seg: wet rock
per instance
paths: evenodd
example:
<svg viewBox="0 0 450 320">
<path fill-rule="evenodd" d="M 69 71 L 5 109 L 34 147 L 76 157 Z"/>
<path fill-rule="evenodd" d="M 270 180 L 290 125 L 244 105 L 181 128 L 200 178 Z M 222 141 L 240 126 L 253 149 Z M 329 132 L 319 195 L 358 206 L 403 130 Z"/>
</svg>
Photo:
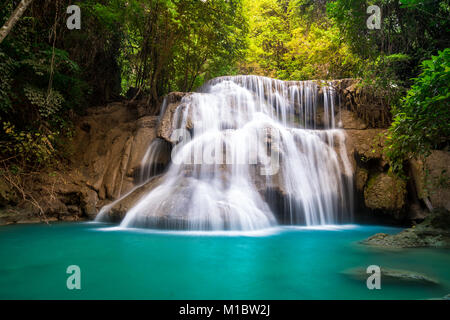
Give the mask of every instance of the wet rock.
<svg viewBox="0 0 450 320">
<path fill-rule="evenodd" d="M 156 137 L 156 130 L 155 130 L 158 121 L 158 117 L 150 116 L 146 116 L 138 120 L 136 133 L 134 134 L 129 156 L 129 160 L 127 164 L 126 176 L 132 177 L 137 168 L 139 168 L 142 160 L 150 144 Z"/>
<path fill-rule="evenodd" d="M 128 211 L 140 200 L 147 194 L 156 187 L 162 182 L 163 176 L 159 176 L 152 179 L 145 184 L 137 188 L 121 199 L 113 203 L 106 207 L 105 220 L 118 223 L 118 222 L 122 221 Z"/>
<path fill-rule="evenodd" d="M 401 270 L 381 267 L 381 281 L 382 285 L 387 282 L 389 283 L 410 284 L 433 286 L 439 285 L 438 280 L 421 273 L 416 272 L 407 270 Z M 344 271 L 343 273 L 353 279 L 361 281 L 366 281 L 369 275 L 367 274 L 366 269 L 361 267 Z"/>
<path fill-rule="evenodd" d="M 364 121 L 368 125 L 373 128 L 385 128 L 389 126 L 391 117 L 389 107 L 385 102 L 383 97 L 375 95 L 372 89 L 360 85 L 361 81 L 357 79 L 343 79 L 345 80 L 333 81 L 333 86 L 343 95 L 343 106 L 357 115 L 358 118 Z"/>
<path fill-rule="evenodd" d="M 123 103 L 113 103 L 103 107 L 89 108 L 86 116 L 79 119 L 75 137 L 71 143 L 73 152 L 72 164 L 70 170 L 77 170 L 86 180 L 85 184 L 97 192 L 100 200 L 108 199 L 113 200 L 118 198 L 134 187 L 133 174 L 138 167 L 147 149 L 156 136 L 157 116 L 141 115 L 138 109 L 130 106 L 124 101 Z"/>
<path fill-rule="evenodd" d="M 408 219 L 414 221 L 422 221 L 428 216 L 429 212 L 421 207 L 420 204 L 416 203 L 412 203 L 407 210 L 408 215 Z"/>
<path fill-rule="evenodd" d="M 82 191 L 81 201 L 80 202 L 80 206 L 83 212 L 89 219 L 94 220 L 98 212 L 97 209 L 98 198 L 98 194 L 94 191 L 90 189 L 86 188 L 85 187 Z"/>
<path fill-rule="evenodd" d="M 345 131 L 347 137 L 346 141 L 348 153 L 352 156 L 349 158 L 353 158 L 360 164 L 370 164 L 371 162 L 378 165 L 382 169 L 388 161 L 383 153 L 384 143 L 383 137 L 385 130 L 381 129 L 377 129 L 355 130 L 351 129 Z"/>
<path fill-rule="evenodd" d="M 179 107 L 183 108 L 182 102 L 183 98 L 187 97 L 192 94 L 190 93 L 174 92 L 169 94 L 166 98 L 166 104 L 165 109 L 161 117 L 160 122 L 157 129 L 157 137 L 165 140 L 170 143 L 174 143 L 176 142 L 171 140 L 173 129 L 174 114 Z"/>
<path fill-rule="evenodd" d="M 387 248 L 408 248 L 427 247 L 450 248 L 450 212 L 444 209 L 438 209 L 429 214 L 421 224 L 405 230 L 396 235 L 381 234 L 377 234 L 361 242 L 363 244 L 376 247 Z"/>
<path fill-rule="evenodd" d="M 410 168 L 410 175 L 415 186 L 416 192 L 417 197 L 422 200 L 428 197 L 429 196 L 428 192 L 426 188 L 426 181 L 425 170 L 423 162 L 420 160 L 415 159 L 411 159 L 409 162 Z"/>
</svg>

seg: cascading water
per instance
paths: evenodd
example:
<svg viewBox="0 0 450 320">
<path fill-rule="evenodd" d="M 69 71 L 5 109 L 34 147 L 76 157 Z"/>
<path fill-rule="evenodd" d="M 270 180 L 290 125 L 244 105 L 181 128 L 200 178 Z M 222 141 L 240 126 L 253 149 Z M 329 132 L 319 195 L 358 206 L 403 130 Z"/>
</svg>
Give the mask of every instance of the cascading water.
<svg viewBox="0 0 450 320">
<path fill-rule="evenodd" d="M 280 223 L 286 224 L 317 225 L 335 224 L 350 221 L 352 213 L 352 169 L 346 153 L 344 131 L 335 128 L 335 92 L 330 84 L 311 81 L 299 82 L 286 82 L 258 76 L 217 77 L 208 82 L 196 93 L 185 96 L 173 116 L 172 125 L 175 140 L 179 141 L 172 153 L 172 161 L 160 184 L 139 200 L 122 221 L 121 227 L 140 227 L 197 230 L 253 230 L 267 228 Z M 143 161 L 143 167 L 150 168 L 159 148 L 157 143 L 153 143 Z M 148 178 L 148 172 L 144 172 L 143 180 Z"/>
</svg>

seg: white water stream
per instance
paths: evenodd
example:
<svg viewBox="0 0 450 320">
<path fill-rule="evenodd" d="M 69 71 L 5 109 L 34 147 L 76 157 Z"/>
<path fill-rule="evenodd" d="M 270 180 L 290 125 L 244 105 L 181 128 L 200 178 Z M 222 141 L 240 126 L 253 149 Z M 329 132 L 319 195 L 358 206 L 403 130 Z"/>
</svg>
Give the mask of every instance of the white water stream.
<svg viewBox="0 0 450 320">
<path fill-rule="evenodd" d="M 174 116 L 172 126 L 179 138 L 185 139 L 174 148 L 171 162 L 160 185 L 141 198 L 122 221 L 121 227 L 139 227 L 193 230 L 256 230 L 272 227 L 278 224 L 303 225 L 311 226 L 340 224 L 351 221 L 353 200 L 352 169 L 345 148 L 345 135 L 343 130 L 337 129 L 336 108 L 339 104 L 334 90 L 329 84 L 320 85 L 314 81 L 286 82 L 258 76 L 238 76 L 213 79 L 206 84 L 196 93 L 184 97 Z M 160 143 L 152 143 L 144 159 L 141 179 L 145 180 L 150 178 L 148 169 L 159 152 Z"/>
</svg>

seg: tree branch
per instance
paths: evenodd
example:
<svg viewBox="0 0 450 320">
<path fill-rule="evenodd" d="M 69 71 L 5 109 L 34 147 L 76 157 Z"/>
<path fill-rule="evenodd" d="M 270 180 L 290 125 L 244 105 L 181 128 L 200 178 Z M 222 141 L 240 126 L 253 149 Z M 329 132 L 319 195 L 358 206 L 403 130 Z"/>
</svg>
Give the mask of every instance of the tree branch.
<svg viewBox="0 0 450 320">
<path fill-rule="evenodd" d="M 33 0 L 21 0 L 21 1 L 8 20 L 3 26 L 0 30 L 0 43 L 3 41 L 10 32 L 14 26 L 21 17 Z"/>
</svg>

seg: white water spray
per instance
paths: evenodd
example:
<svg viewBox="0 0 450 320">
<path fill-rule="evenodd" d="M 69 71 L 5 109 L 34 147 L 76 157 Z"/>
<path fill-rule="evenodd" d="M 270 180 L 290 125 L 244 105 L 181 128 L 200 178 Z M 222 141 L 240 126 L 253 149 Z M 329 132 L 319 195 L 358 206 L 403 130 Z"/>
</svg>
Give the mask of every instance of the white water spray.
<svg viewBox="0 0 450 320">
<path fill-rule="evenodd" d="M 320 84 L 314 81 L 296 82 L 287 82 L 254 76 L 238 76 L 213 79 L 206 84 L 196 93 L 184 97 L 173 118 L 172 129 L 189 130 L 190 140 L 175 146 L 172 161 L 160 184 L 141 199 L 127 214 L 120 227 L 138 227 L 192 230 L 258 230 L 282 224 L 315 226 L 337 224 L 351 221 L 353 200 L 352 171 L 345 147 L 345 136 L 342 130 L 336 129 L 335 120 L 336 93 L 329 83 Z M 158 153 L 158 143 L 153 143 L 143 161 L 143 168 L 151 168 L 151 161 Z M 271 132 L 262 139 L 255 138 L 255 132 Z M 144 170 L 142 179 L 149 179 L 148 172 Z M 266 176 L 260 172 L 272 172 Z M 274 150 L 278 158 L 272 157 Z M 279 160 L 276 167 L 273 160 Z"/>
</svg>

